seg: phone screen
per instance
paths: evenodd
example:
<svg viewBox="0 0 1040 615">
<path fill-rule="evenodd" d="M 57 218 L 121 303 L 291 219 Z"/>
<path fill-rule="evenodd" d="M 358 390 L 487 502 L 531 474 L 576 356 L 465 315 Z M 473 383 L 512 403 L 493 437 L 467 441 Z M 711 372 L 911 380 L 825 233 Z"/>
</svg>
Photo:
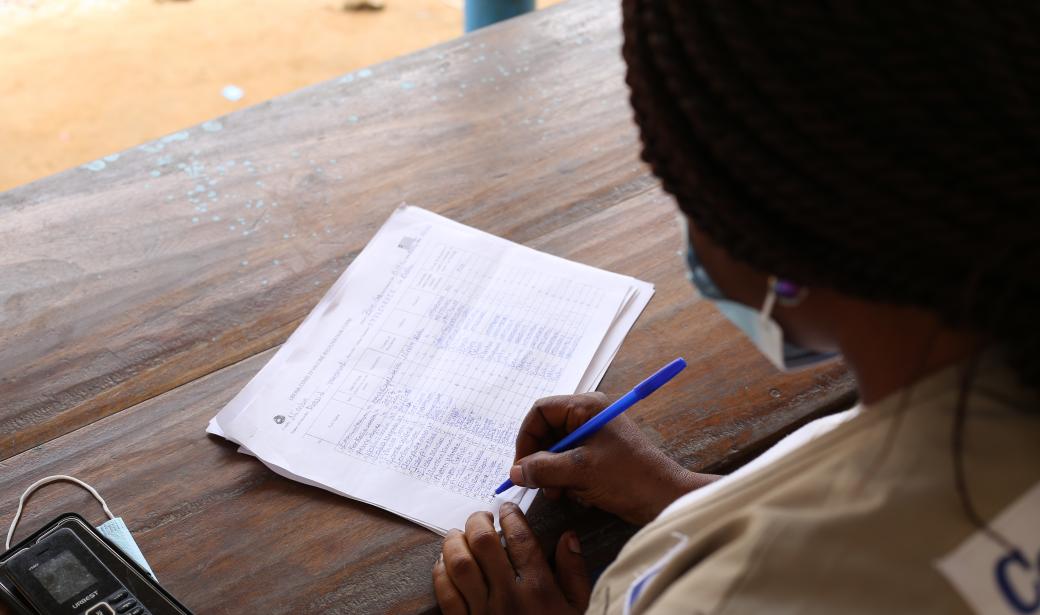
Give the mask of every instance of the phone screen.
<svg viewBox="0 0 1040 615">
<path fill-rule="evenodd" d="M 58 603 L 62 603 L 94 584 L 98 581 L 69 550 L 63 550 L 56 556 L 40 564 L 30 571 L 33 575 Z"/>
</svg>

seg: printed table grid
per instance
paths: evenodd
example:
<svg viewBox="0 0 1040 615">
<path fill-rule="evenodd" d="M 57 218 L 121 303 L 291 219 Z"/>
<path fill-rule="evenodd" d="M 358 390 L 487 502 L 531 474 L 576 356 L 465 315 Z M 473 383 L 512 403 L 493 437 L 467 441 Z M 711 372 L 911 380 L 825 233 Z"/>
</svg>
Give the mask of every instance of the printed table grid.
<svg viewBox="0 0 1040 615">
<path fill-rule="evenodd" d="M 431 255 L 403 284 L 364 348 L 355 349 L 353 363 L 309 427 L 306 435 L 334 446 L 336 451 L 484 502 L 512 461 L 513 441 L 523 417 L 535 399 L 557 392 L 560 373 L 587 328 L 587 314 L 603 301 L 603 292 L 589 285 L 516 267 L 501 267 L 489 275 L 494 263 L 490 258 L 445 245 L 433 245 L 424 252 Z"/>
</svg>

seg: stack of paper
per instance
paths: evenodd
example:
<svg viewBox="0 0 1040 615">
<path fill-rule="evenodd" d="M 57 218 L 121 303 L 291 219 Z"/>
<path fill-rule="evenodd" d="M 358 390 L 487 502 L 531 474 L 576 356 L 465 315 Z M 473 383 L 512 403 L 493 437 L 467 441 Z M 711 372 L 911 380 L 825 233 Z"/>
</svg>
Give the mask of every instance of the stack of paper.
<svg viewBox="0 0 1040 615">
<path fill-rule="evenodd" d="M 494 488 L 508 476 L 520 423 L 538 397 L 594 390 L 626 335 L 654 292 L 652 284 L 558 258 L 473 229 L 416 207 L 403 206 L 395 212 L 273 358 L 210 423 L 209 431 L 235 442 L 278 474 L 389 510 L 439 533 L 462 526 L 469 514 L 480 509 L 497 513 L 499 499 L 515 499 L 526 509 L 534 495 L 518 488 L 494 497 Z"/>
</svg>

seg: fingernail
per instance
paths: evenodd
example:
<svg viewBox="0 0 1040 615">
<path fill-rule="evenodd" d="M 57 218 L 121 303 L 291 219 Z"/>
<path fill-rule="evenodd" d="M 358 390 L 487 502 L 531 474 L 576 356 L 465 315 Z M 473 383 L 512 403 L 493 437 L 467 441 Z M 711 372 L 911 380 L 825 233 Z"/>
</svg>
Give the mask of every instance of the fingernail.
<svg viewBox="0 0 1040 615">
<path fill-rule="evenodd" d="M 580 542 L 578 538 L 576 533 L 571 532 L 567 540 L 567 544 L 570 551 L 575 554 L 581 554 L 581 549 Z"/>
<path fill-rule="evenodd" d="M 523 468 L 520 464 L 516 464 L 511 467 L 509 474 L 510 479 L 514 484 L 519 485 L 524 485 L 525 481 Z"/>
</svg>

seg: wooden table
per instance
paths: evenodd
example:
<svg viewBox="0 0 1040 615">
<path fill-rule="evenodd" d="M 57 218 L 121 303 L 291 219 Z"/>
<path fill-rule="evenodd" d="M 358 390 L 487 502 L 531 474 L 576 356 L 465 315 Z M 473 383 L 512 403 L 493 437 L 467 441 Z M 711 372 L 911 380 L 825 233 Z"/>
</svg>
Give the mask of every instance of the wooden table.
<svg viewBox="0 0 1040 615">
<path fill-rule="evenodd" d="M 230 444 L 204 433 L 207 421 L 261 368 L 397 205 L 405 201 L 550 253 L 653 281 L 658 290 L 603 381 L 602 390 L 618 395 L 664 360 L 683 354 L 692 368 L 632 413 L 646 432 L 687 467 L 722 471 L 739 464 L 800 422 L 851 404 L 854 383 L 840 364 L 794 375 L 778 375 L 710 305 L 697 299 L 684 276 L 674 205 L 638 158 L 638 139 L 627 102 L 616 1 L 575 0 L 421 52 L 296 92 L 0 195 L 0 517 L 7 526 L 19 494 L 32 481 L 47 474 L 70 473 L 95 485 L 130 527 L 165 587 L 199 613 L 304 613 L 427 612 L 435 609 L 429 578 L 440 537 L 385 512 L 280 478 Z M 566 526 L 577 526 L 595 567 L 609 560 L 632 529 L 602 514 L 536 503 L 531 516 L 548 541 Z M 62 511 L 75 510 L 100 523 L 101 510 L 73 486 L 53 486 L 32 499 L 19 536 Z"/>
</svg>

